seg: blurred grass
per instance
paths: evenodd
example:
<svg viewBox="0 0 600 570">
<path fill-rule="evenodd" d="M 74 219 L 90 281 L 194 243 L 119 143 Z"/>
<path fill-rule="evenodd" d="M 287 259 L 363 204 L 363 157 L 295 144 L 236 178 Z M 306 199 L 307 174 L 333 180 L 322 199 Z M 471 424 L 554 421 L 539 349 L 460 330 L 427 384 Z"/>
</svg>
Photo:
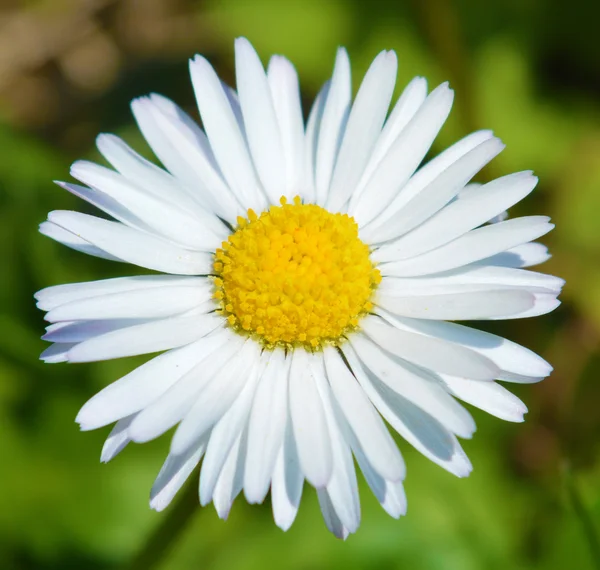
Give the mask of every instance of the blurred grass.
<svg viewBox="0 0 600 570">
<path fill-rule="evenodd" d="M 598 568 L 597 540 L 600 516 L 600 383 L 600 263 L 600 47 L 594 27 L 599 15 L 597 3 L 575 0 L 569 3 L 538 0 L 483 3 L 468 0 L 395 3 L 254 0 L 154 1 L 129 0 L 88 2 L 15 2 L 0 9 L 0 250 L 0 430 L 2 507 L 0 511 L 0 567 L 10 569 L 109 569 L 123 567 L 140 551 L 167 513 L 156 514 L 147 507 L 149 489 L 166 453 L 168 438 L 129 449 L 107 466 L 99 464 L 100 448 L 109 430 L 80 434 L 73 420 L 81 404 L 99 389 L 137 365 L 138 359 L 85 365 L 41 365 L 43 320 L 33 305 L 32 292 L 48 285 L 128 274 L 129 268 L 68 251 L 37 234 L 37 226 L 51 209 L 89 210 L 50 182 L 68 178 L 68 164 L 79 156 L 96 159 L 94 135 L 103 131 L 116 132 L 150 156 L 127 111 L 130 98 L 152 91 L 163 92 L 193 112 L 193 94 L 187 78 L 187 57 L 198 51 L 208 55 L 226 80 L 233 83 L 233 37 L 246 34 L 265 59 L 272 53 L 283 53 L 298 65 L 306 108 L 331 70 L 336 45 L 346 45 L 351 55 L 355 88 L 375 53 L 382 49 L 397 49 L 399 60 L 398 92 L 415 74 L 426 76 L 432 86 L 449 78 L 457 91 L 455 109 L 436 144 L 436 152 L 474 128 L 492 128 L 508 145 L 485 173 L 486 178 L 531 168 L 541 177 L 538 189 L 514 214 L 551 214 L 558 226 L 545 240 L 555 255 L 542 269 L 568 279 L 561 309 L 540 319 L 493 324 L 494 330 L 543 354 L 555 365 L 555 373 L 542 384 L 513 389 L 531 408 L 525 426 L 507 424 L 474 410 L 479 432 L 464 445 L 476 468 L 468 480 L 455 479 L 400 442 L 408 464 L 408 515 L 399 521 L 388 518 L 362 483 L 363 523 L 358 533 L 342 544 L 325 532 L 314 493 L 307 488 L 297 522 L 285 535 L 272 524 L 269 504 L 251 508 L 238 498 L 228 522 L 219 521 L 212 507 L 197 509 L 190 524 L 159 565 L 162 570 L 284 568 L 356 568 L 434 570 Z"/>
</svg>

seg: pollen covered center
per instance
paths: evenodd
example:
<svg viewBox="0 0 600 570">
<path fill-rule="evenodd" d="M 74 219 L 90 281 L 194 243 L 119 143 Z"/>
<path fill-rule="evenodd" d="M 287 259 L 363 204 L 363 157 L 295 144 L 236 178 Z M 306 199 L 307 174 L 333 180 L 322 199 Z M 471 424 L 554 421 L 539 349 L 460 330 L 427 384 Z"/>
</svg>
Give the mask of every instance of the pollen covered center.
<svg viewBox="0 0 600 570">
<path fill-rule="evenodd" d="M 259 216 L 248 209 L 248 219 L 238 218 L 238 227 L 215 253 L 215 297 L 218 301 L 220 311 L 236 331 L 255 336 L 265 347 L 301 345 L 317 348 L 327 343 L 338 344 L 346 334 L 357 327 L 360 318 L 373 308 L 370 301 L 373 291 L 381 280 L 381 276 L 370 260 L 368 247 L 358 238 L 358 227 L 354 219 L 345 214 L 333 214 L 316 205 L 302 203 L 297 196 L 291 205 L 282 197 L 279 206 L 273 206 Z"/>
</svg>

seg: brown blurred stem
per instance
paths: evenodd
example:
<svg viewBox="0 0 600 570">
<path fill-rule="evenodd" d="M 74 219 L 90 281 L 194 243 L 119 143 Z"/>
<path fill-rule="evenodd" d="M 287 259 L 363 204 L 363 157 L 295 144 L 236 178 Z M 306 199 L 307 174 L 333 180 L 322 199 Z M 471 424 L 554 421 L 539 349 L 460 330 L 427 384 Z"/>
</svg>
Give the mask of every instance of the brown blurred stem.
<svg viewBox="0 0 600 570">
<path fill-rule="evenodd" d="M 459 18 L 455 4 L 452 0 L 413 0 L 419 23 L 428 42 L 435 56 L 443 68 L 449 75 L 449 79 L 459 95 L 455 100 L 454 105 L 459 115 L 462 127 L 469 132 L 480 128 L 476 117 L 469 59 L 465 49 Z"/>
<path fill-rule="evenodd" d="M 174 503 L 163 515 L 157 527 L 150 535 L 141 549 L 129 564 L 124 567 L 128 570 L 151 570 L 160 566 L 160 564 L 173 547 L 174 543 L 180 538 L 181 534 L 193 516 L 199 509 L 197 478 L 191 476 L 184 487 L 177 495 Z"/>
<path fill-rule="evenodd" d="M 600 570 L 600 540 L 592 518 L 583 501 L 577 488 L 575 480 L 569 465 L 565 464 L 563 469 L 566 487 L 569 501 L 573 509 L 574 513 L 580 524 L 586 541 L 589 547 L 593 564 L 596 569 Z"/>
</svg>

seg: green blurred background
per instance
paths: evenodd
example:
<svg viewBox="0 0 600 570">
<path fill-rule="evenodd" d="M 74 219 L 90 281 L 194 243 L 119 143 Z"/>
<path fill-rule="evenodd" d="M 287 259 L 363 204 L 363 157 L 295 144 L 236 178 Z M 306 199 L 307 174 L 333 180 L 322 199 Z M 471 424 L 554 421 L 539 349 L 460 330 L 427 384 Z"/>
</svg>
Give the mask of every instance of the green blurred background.
<svg viewBox="0 0 600 570">
<path fill-rule="evenodd" d="M 600 86 L 599 3 L 585 0 L 423 1 L 394 2 L 279 0 L 141 0 L 35 1 L 0 0 L 0 378 L 0 569 L 109 569 L 125 567 L 147 548 L 161 570 L 285 568 L 461 569 L 599 569 L 598 535 L 600 508 L 600 411 Z M 155 532 L 170 513 L 149 511 L 148 492 L 168 448 L 168 437 L 142 446 L 132 446 L 108 465 L 99 464 L 100 449 L 109 429 L 81 434 L 73 420 L 80 406 L 94 393 L 139 363 L 136 359 L 85 365 L 43 365 L 38 360 L 44 323 L 31 298 L 34 291 L 48 285 L 114 276 L 136 270 L 73 252 L 37 234 L 36 227 L 52 209 L 89 209 L 51 183 L 55 179 L 68 179 L 68 167 L 75 158 L 98 158 L 93 141 L 98 132 L 116 132 L 150 157 L 129 113 L 129 99 L 153 91 L 170 96 L 195 115 L 186 59 L 198 51 L 210 58 L 223 78 L 233 84 L 233 37 L 246 34 L 266 62 L 270 53 L 283 53 L 295 63 L 301 77 L 305 110 L 331 70 L 336 47 L 345 44 L 351 56 L 355 87 L 377 51 L 394 48 L 399 56 L 399 90 L 416 74 L 427 76 L 432 86 L 449 79 L 456 92 L 455 107 L 434 148 L 436 152 L 476 128 L 492 128 L 508 145 L 480 179 L 532 168 L 542 179 L 536 192 L 512 214 L 551 214 L 558 228 L 544 240 L 555 255 L 542 269 L 567 278 L 562 307 L 550 316 L 487 327 L 539 352 L 555 366 L 555 373 L 542 384 L 514 388 L 530 409 L 525 425 L 507 424 L 474 410 L 479 432 L 463 445 L 474 463 L 473 475 L 460 481 L 400 443 L 408 464 L 408 515 L 397 522 L 387 516 L 361 483 L 363 518 L 361 530 L 344 543 L 332 538 L 322 522 L 314 492 L 307 489 L 296 524 L 285 534 L 273 525 L 269 505 L 250 507 L 238 498 L 228 522 L 219 521 L 212 506 L 194 509 L 194 516 L 159 561 L 160 541 Z M 137 558 L 137 568 L 149 568 L 148 558 Z"/>
</svg>

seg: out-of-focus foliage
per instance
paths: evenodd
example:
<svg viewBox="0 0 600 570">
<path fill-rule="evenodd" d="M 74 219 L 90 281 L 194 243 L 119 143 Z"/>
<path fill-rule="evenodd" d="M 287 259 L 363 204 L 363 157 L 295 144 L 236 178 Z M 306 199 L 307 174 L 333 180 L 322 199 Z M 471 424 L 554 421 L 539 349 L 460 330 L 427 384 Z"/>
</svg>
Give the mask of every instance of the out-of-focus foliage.
<svg viewBox="0 0 600 570">
<path fill-rule="evenodd" d="M 0 567 L 10 569 L 113 569 L 127 564 L 169 512 L 157 514 L 147 508 L 148 491 L 167 451 L 167 438 L 129 449 L 107 466 L 98 462 L 105 431 L 80 433 L 73 421 L 79 407 L 96 391 L 140 363 L 134 359 L 86 365 L 41 365 L 43 321 L 32 302 L 33 291 L 48 285 L 128 274 L 129 268 L 68 251 L 35 232 L 49 209 L 88 209 L 50 182 L 68 178 L 68 164 L 77 157 L 98 158 L 93 148 L 95 133 L 112 130 L 147 152 L 128 112 L 129 99 L 154 90 L 171 97 L 195 114 L 186 58 L 199 51 L 210 58 L 226 81 L 233 82 L 233 37 L 246 34 L 265 58 L 280 52 L 294 60 L 301 77 L 305 109 L 331 70 L 336 45 L 347 45 L 352 59 L 355 87 L 373 56 L 382 48 L 397 49 L 400 64 L 398 90 L 414 75 L 425 75 L 432 86 L 448 78 L 456 89 L 455 111 L 436 144 L 436 152 L 474 128 L 493 128 L 508 147 L 483 175 L 483 179 L 531 168 L 541 177 L 538 190 L 512 213 L 551 214 L 558 228 L 545 240 L 555 255 L 542 269 L 568 279 L 561 308 L 551 315 L 532 320 L 499 323 L 493 329 L 540 352 L 555 365 L 554 375 L 542 384 L 515 388 L 531 409 L 525 426 L 506 424 L 474 411 L 479 428 L 474 440 L 464 443 L 476 469 L 468 480 L 455 479 L 401 443 L 408 465 L 408 515 L 399 521 L 390 520 L 363 487 L 363 527 L 344 544 L 335 540 L 321 522 L 314 492 L 308 489 L 296 523 L 285 535 L 272 523 L 269 505 L 249 507 L 239 498 L 227 523 L 218 520 L 212 507 L 200 509 L 160 566 L 163 570 L 292 568 L 455 569 L 593 569 L 600 514 L 600 384 L 597 378 L 600 365 L 600 56 L 598 3 L 584 0 L 507 0 L 492 2 L 438 0 L 388 3 L 315 0 L 177 0 L 52 0 L 24 2 L 5 0 L 0 8 L 0 357 L 0 489 Z"/>
</svg>

